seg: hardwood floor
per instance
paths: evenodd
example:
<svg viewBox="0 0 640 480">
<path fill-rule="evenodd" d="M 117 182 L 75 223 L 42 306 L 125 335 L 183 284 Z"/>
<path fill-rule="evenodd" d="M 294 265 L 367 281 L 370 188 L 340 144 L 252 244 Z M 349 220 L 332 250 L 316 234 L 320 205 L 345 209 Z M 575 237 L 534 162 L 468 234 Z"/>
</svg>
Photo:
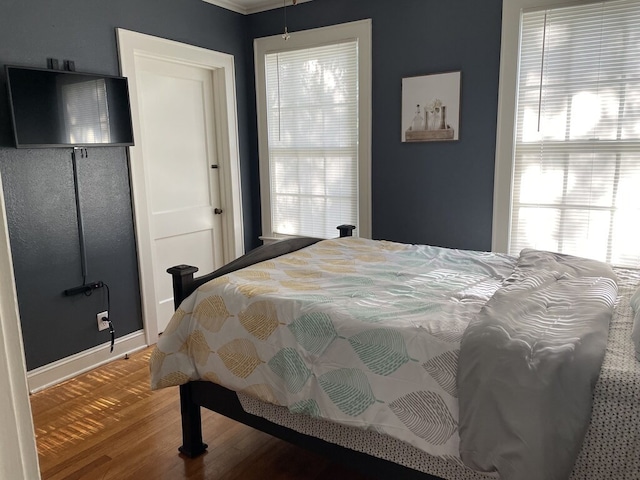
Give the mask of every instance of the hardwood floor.
<svg viewBox="0 0 640 480">
<path fill-rule="evenodd" d="M 169 388 L 154 392 L 149 389 L 148 360 L 152 349 L 147 349 L 133 355 L 128 359 L 120 359 L 59 385 L 32 395 L 31 400 L 42 480 L 145 480 L 149 479 L 232 480 L 296 479 L 367 480 L 364 476 L 338 464 L 209 411 L 203 409 L 203 435 L 210 451 L 196 459 L 187 459 L 176 452 L 181 439 L 178 388 Z"/>
</svg>

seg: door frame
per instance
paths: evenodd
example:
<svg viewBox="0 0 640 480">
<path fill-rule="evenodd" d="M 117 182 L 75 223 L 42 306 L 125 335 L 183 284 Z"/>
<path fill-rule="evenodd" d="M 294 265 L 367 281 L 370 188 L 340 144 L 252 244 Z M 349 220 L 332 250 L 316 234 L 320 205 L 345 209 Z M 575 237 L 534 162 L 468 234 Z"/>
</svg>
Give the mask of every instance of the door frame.
<svg viewBox="0 0 640 480">
<path fill-rule="evenodd" d="M 3 433 L 0 437 L 0 478 L 10 475 L 16 478 L 40 479 L 33 420 L 29 401 L 23 341 L 18 306 L 8 228 L 1 177 L 0 180 L 0 393 L 0 428 Z"/>
<path fill-rule="evenodd" d="M 137 245 L 143 320 L 146 341 L 149 345 L 157 343 L 158 331 L 155 306 L 158 300 L 153 274 L 154 257 L 150 227 L 150 190 L 147 185 L 147 179 L 141 146 L 143 139 L 139 113 L 140 101 L 137 92 L 135 57 L 142 56 L 209 69 L 213 73 L 214 123 L 216 143 L 216 152 L 219 168 L 221 207 L 225 213 L 222 219 L 223 261 L 227 263 L 244 254 L 244 238 L 241 193 L 240 162 L 237 126 L 237 108 L 235 82 L 234 57 L 231 55 L 124 29 L 116 28 L 121 74 L 128 78 L 135 146 L 129 148 L 129 164 Z"/>
</svg>

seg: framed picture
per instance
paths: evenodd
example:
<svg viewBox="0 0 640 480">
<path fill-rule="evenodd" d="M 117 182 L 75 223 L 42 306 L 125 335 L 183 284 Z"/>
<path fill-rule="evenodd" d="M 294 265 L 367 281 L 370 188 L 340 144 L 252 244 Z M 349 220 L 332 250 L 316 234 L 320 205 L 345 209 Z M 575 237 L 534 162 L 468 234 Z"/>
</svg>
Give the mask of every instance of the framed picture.
<svg viewBox="0 0 640 480">
<path fill-rule="evenodd" d="M 419 142 L 450 141 L 459 140 L 461 71 L 402 78 L 402 142 Z"/>
</svg>

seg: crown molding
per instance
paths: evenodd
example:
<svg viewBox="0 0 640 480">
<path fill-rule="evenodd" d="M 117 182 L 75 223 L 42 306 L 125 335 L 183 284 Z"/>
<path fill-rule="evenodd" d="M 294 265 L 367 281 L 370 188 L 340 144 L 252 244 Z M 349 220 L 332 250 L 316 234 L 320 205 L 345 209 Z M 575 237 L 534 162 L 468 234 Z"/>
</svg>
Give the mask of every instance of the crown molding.
<svg viewBox="0 0 640 480">
<path fill-rule="evenodd" d="M 283 4 L 282 0 L 268 0 L 248 2 L 245 0 L 202 0 L 205 2 L 239 13 L 246 15 L 265 11 L 278 8 L 282 8 Z M 312 0 L 297 0 L 298 4 L 307 2 Z M 287 0 L 287 6 L 291 6 L 291 0 Z"/>
</svg>

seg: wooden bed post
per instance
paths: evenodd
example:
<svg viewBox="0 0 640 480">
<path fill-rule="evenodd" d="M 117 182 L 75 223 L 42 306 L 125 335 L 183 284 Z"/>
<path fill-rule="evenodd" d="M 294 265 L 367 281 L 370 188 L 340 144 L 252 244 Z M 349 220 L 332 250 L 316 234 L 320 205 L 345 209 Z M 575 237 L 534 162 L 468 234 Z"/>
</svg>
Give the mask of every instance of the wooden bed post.
<svg viewBox="0 0 640 480">
<path fill-rule="evenodd" d="M 353 231 L 356 227 L 353 225 L 350 225 L 344 224 L 337 227 L 339 231 L 339 237 L 341 238 L 345 237 L 349 237 L 353 235 Z"/>
<path fill-rule="evenodd" d="M 186 297 L 185 293 L 189 284 L 193 283 L 194 275 L 199 269 L 196 267 L 182 264 L 184 265 L 178 265 L 167 269 L 167 272 L 172 275 L 173 282 L 174 304 L 174 308 L 177 310 L 181 302 Z"/>
<path fill-rule="evenodd" d="M 201 412 L 200 407 L 193 399 L 191 389 L 189 384 L 180 385 L 180 403 L 182 426 L 182 433 L 183 441 L 182 446 L 178 447 L 179 452 L 190 458 L 194 458 L 205 452 L 208 446 L 202 440 Z M 176 310 L 187 295 L 190 287 L 194 280 L 194 274 L 198 271 L 197 267 L 182 264 L 170 268 L 166 271 L 172 275 L 174 299 L 174 306 Z"/>
<path fill-rule="evenodd" d="M 178 448 L 180 452 L 190 458 L 194 458 L 205 452 L 208 447 L 202 440 L 202 436 L 201 415 L 200 406 L 193 401 L 191 389 L 189 384 L 180 385 L 180 403 L 182 422 L 182 430 L 183 442 L 182 446 Z"/>
</svg>

